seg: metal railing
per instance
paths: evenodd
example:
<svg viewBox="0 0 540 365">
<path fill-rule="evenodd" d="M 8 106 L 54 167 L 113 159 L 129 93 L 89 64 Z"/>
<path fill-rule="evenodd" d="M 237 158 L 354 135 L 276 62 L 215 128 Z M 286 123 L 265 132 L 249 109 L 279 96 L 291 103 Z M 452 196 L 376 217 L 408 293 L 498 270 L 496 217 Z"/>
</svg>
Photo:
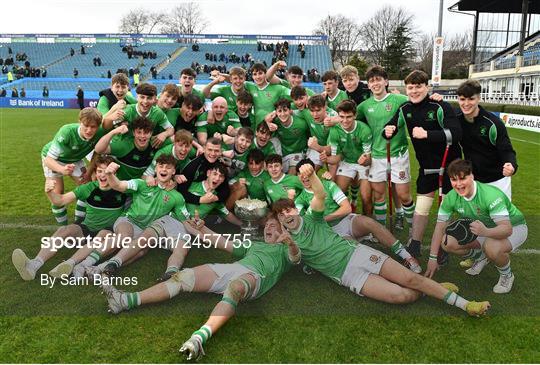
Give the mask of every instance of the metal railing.
<svg viewBox="0 0 540 365">
<path fill-rule="evenodd" d="M 522 105 L 531 106 L 540 106 L 540 97 L 537 92 L 533 92 L 526 94 L 522 92 L 518 93 L 496 91 L 491 93 L 482 93 L 481 98 L 482 102 L 488 103 L 503 104 Z M 444 101 L 458 101 L 458 96 L 456 95 L 444 95 Z"/>
</svg>

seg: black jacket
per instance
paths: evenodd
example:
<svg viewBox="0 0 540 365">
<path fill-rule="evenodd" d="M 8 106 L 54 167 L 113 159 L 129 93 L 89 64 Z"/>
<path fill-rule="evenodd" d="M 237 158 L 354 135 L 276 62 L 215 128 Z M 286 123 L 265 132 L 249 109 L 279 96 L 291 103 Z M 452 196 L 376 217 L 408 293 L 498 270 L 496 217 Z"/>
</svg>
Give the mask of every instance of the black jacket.
<svg viewBox="0 0 540 365">
<path fill-rule="evenodd" d="M 409 101 L 400 106 L 398 110 L 392 119 L 387 125 L 394 125 L 398 128 L 400 119 L 405 121 L 420 167 L 420 173 L 423 174 L 423 169 L 433 169 L 441 167 L 443 157 L 447 142 L 443 128 L 450 130 L 452 137 L 452 144 L 449 150 L 446 166 L 453 160 L 461 157 L 461 149 L 459 143 L 462 137 L 462 132 L 460 124 L 457 119 L 454 111 L 450 105 L 444 101 L 438 102 L 431 100 L 427 96 L 419 103 L 415 104 Z M 427 131 L 427 139 L 417 139 L 412 137 L 412 132 L 415 127 L 421 127 Z"/>
<path fill-rule="evenodd" d="M 187 203 L 196 204 L 200 204 L 200 196 L 195 195 L 188 191 L 190 183 L 204 181 L 207 177 L 207 171 L 215 165 L 215 163 L 210 163 L 206 158 L 204 154 L 201 154 L 187 164 L 181 172 L 187 180 L 185 183 L 177 185 L 177 189 L 182 195 Z M 219 201 L 224 203 L 228 197 L 230 192 L 228 179 L 225 177 L 225 181 L 219 185 L 216 191 Z"/>
<path fill-rule="evenodd" d="M 516 154 L 513 148 L 505 125 L 498 117 L 481 107 L 477 117 L 474 118 L 473 122 L 468 122 L 462 113 L 458 113 L 458 119 L 461 125 L 463 132 L 463 136 L 461 142 L 465 159 L 470 160 L 473 166 L 473 172 L 476 180 L 485 183 L 496 181 L 504 177 L 502 173 L 503 165 L 508 162 L 511 163 L 516 172 L 518 168 Z"/>
</svg>

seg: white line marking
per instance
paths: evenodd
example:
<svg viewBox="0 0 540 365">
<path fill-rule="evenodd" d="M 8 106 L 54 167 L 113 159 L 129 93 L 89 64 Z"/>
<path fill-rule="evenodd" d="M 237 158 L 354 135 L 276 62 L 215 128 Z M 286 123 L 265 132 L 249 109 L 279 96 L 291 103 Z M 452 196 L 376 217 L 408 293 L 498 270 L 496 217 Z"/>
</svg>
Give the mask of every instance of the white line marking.
<svg viewBox="0 0 540 365">
<path fill-rule="evenodd" d="M 519 248 L 514 252 L 512 253 L 516 254 L 535 255 L 540 255 L 540 249 L 519 249 Z M 424 250 L 430 250 L 431 247 L 426 245 L 423 245 L 422 248 Z"/>
<path fill-rule="evenodd" d="M 540 143 L 526 140 L 520 139 L 514 137 L 510 137 L 511 140 L 515 140 L 521 142 L 528 143 L 540 146 Z"/>
<path fill-rule="evenodd" d="M 32 224 L 16 223 L 0 223 L 0 228 L 3 229 L 22 229 L 26 228 L 26 229 L 47 230 L 55 230 L 59 228 L 61 226 L 53 225 L 36 225 Z"/>
</svg>

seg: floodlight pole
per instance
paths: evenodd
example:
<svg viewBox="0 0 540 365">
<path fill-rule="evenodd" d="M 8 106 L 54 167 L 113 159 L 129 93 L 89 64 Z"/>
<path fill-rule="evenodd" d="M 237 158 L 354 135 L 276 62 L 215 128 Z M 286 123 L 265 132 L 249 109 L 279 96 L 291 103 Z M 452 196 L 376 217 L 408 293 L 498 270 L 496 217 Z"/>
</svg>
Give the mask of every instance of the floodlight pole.
<svg viewBox="0 0 540 365">
<path fill-rule="evenodd" d="M 526 36 L 527 17 L 528 11 L 529 0 L 522 0 L 522 10 L 521 27 L 521 31 L 519 45 L 519 51 L 518 55 L 523 57 L 524 47 L 524 43 Z"/>
<path fill-rule="evenodd" d="M 443 16 L 443 12 L 444 0 L 440 0 L 439 11 L 438 25 L 438 29 L 437 36 L 440 37 L 442 36 L 442 28 Z M 524 0 L 522 1 L 526 1 L 528 0 Z"/>
</svg>

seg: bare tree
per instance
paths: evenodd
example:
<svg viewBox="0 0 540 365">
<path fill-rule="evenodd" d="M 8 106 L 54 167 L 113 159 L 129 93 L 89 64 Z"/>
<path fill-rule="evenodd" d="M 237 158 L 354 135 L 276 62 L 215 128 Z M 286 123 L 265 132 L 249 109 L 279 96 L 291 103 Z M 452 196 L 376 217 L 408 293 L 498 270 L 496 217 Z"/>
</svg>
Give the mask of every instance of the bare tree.
<svg viewBox="0 0 540 365">
<path fill-rule="evenodd" d="M 443 57 L 443 69 L 442 67 L 443 78 L 462 78 L 467 77 L 468 71 L 468 66 L 472 44 L 472 30 L 470 29 L 462 33 L 449 36 L 444 36 L 445 42 Z M 416 44 L 416 52 L 417 56 L 416 63 L 416 67 L 423 70 L 429 74 L 432 69 L 433 45 L 435 34 L 422 33 L 417 39 Z"/>
<path fill-rule="evenodd" d="M 415 28 L 413 22 L 414 16 L 402 8 L 396 8 L 386 5 L 375 13 L 372 17 L 361 26 L 361 38 L 367 50 L 367 56 L 369 61 L 376 64 L 382 64 L 385 56 L 386 50 L 392 36 L 395 32 L 398 26 L 400 26 L 407 30 L 407 36 L 412 38 L 415 34 Z"/>
<path fill-rule="evenodd" d="M 416 40 L 415 44 L 416 56 L 416 68 L 424 71 L 430 74 L 432 67 L 433 45 L 435 34 L 422 33 Z"/>
<path fill-rule="evenodd" d="M 132 10 L 122 17 L 120 21 L 119 31 L 122 33 L 135 34 L 141 34 L 152 33 L 159 24 L 163 22 L 165 16 L 163 13 L 155 12 L 149 12 L 148 10 L 141 8 L 137 8 L 139 9 Z"/>
<path fill-rule="evenodd" d="M 161 29 L 161 32 L 166 33 L 197 34 L 200 34 L 206 27 L 208 23 L 202 12 L 200 7 L 197 3 L 191 2 L 183 3 L 173 9 L 165 18 L 164 25 Z"/>
<path fill-rule="evenodd" d="M 352 19 L 339 14 L 340 15 L 330 15 L 319 21 L 313 33 L 316 35 L 328 35 L 328 42 L 331 53 L 332 62 L 340 62 L 342 65 L 347 64 L 350 59 L 356 52 L 359 48 L 360 44 L 360 29 L 357 23 Z"/>
</svg>

